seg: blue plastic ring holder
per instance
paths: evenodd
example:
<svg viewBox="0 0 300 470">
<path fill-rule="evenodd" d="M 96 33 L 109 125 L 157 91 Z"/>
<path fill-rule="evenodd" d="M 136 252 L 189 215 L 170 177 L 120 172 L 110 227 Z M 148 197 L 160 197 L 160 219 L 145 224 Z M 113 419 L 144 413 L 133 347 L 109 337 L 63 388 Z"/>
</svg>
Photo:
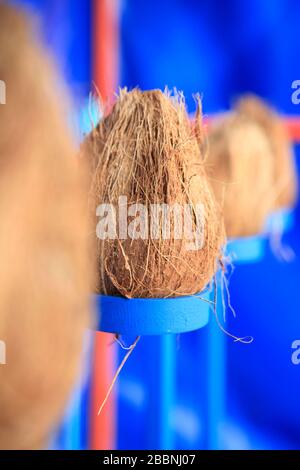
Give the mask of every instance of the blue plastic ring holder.
<svg viewBox="0 0 300 470">
<path fill-rule="evenodd" d="M 119 297 L 102 295 L 96 295 L 97 310 L 99 313 L 98 330 L 105 332 L 126 335 L 148 335 L 177 334 L 192 331 L 203 327 L 209 322 L 210 298 L 210 292 L 207 290 L 199 294 L 173 298 L 154 299 L 150 298 L 138 298 L 128 299 L 123 297 Z"/>
<path fill-rule="evenodd" d="M 274 211 L 268 218 L 265 227 L 265 233 L 269 234 L 273 232 L 275 230 L 279 228 L 282 232 L 283 233 L 285 233 L 292 229 L 294 225 L 294 213 L 292 209 L 279 209 L 281 210 Z"/>
<path fill-rule="evenodd" d="M 256 236 L 233 239 L 228 241 L 226 249 L 226 254 L 231 256 L 233 263 L 244 264 L 257 262 L 263 259 L 265 252 L 267 243 L 269 238 L 273 232 L 279 229 L 282 233 L 285 233 L 293 227 L 294 221 L 294 215 L 292 210 L 278 210 L 271 214 L 267 220 L 264 231 L 262 234 Z"/>
<path fill-rule="evenodd" d="M 208 358 L 209 362 L 208 395 L 208 431 L 207 435 L 208 439 L 208 449 L 215 450 L 222 448 L 224 438 L 222 430 L 222 425 L 226 418 L 226 395 L 227 391 L 226 382 L 226 364 L 227 352 L 225 336 L 216 323 L 212 321 L 209 337 L 209 349 Z M 264 257 L 268 238 L 262 234 L 257 236 L 247 237 L 229 240 L 227 244 L 225 254 L 230 257 L 233 263 L 241 265 L 260 262 Z M 222 280 L 221 272 L 219 273 L 217 284 L 217 314 L 218 318 L 223 318 L 224 311 L 224 306 L 221 300 L 223 295 Z"/>
<path fill-rule="evenodd" d="M 101 295 L 96 295 L 97 311 L 99 315 L 98 329 L 105 332 L 136 336 L 145 335 L 155 335 L 152 339 L 151 359 L 146 368 L 142 379 L 150 391 L 147 408 L 147 422 L 148 434 L 146 448 L 165 449 L 176 449 L 175 435 L 172 423 L 172 414 L 175 406 L 176 388 L 176 334 L 199 329 L 205 326 L 209 322 L 210 302 L 211 293 L 207 290 L 198 295 L 160 299 L 149 299 L 141 298 L 127 299 L 123 297 L 117 297 Z M 158 360 L 153 360 L 154 356 Z"/>
<path fill-rule="evenodd" d="M 246 264 L 260 261 L 264 257 L 267 239 L 266 237 L 262 236 L 254 236 L 252 237 L 247 237 L 243 238 L 235 239 L 228 241 L 226 249 L 226 254 L 230 256 L 232 259 L 233 264 L 238 263 Z"/>
</svg>

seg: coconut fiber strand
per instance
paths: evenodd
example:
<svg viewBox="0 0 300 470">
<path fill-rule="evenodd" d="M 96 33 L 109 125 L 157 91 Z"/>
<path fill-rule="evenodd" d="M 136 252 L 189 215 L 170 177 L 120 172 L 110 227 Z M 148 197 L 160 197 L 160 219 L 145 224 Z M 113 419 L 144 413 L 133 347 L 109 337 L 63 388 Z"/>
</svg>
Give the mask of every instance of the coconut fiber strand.
<svg viewBox="0 0 300 470">
<path fill-rule="evenodd" d="M 134 238 L 119 233 L 120 225 L 116 227 L 117 237 L 101 239 L 95 235 L 96 255 L 98 261 L 99 277 L 96 289 L 100 293 L 130 297 L 173 297 L 197 293 L 204 289 L 216 271 L 223 238 L 223 223 L 205 173 L 201 151 L 188 117 L 182 95 L 176 93 L 173 97 L 158 90 L 143 92 L 135 88 L 133 91 L 122 90 L 112 110 L 87 137 L 83 147 L 83 154 L 90 164 L 91 180 L 89 199 L 90 212 L 95 228 L 98 221 L 96 210 L 99 204 L 108 203 L 116 207 L 120 196 L 126 196 L 128 212 L 131 205 L 137 203 L 147 207 L 148 221 L 150 226 L 151 211 L 150 206 L 154 204 L 182 205 L 187 204 L 194 208 L 198 204 L 202 204 L 203 244 L 201 249 L 189 250 L 186 236 L 176 240 L 174 226 L 170 217 L 170 235 L 167 240 L 161 229 L 159 238 L 148 230 L 148 237 Z M 194 214 L 194 225 L 199 220 Z M 128 216 L 129 223 L 133 218 Z"/>
<path fill-rule="evenodd" d="M 1 220 L 0 243 L 0 321 L 1 359 L 3 363 L 3 343 L 6 348 L 6 364 L 0 364 L 0 448 L 34 448 L 47 445 L 47 438 L 61 416 L 78 372 L 84 330 L 90 322 L 90 309 L 88 299 L 90 276 L 87 261 L 85 212 L 81 202 L 83 200 L 79 167 L 63 116 L 65 108 L 64 97 L 58 89 L 59 81 L 44 51 L 35 44 L 30 27 L 23 15 L 0 3 L 0 78 L 6 82 L 6 104 L 0 106 L 0 216 Z"/>
<path fill-rule="evenodd" d="M 223 115 L 216 119 L 210 128 L 208 137 L 209 147 L 207 162 L 207 170 L 217 199 L 223 208 L 227 236 L 231 238 L 258 234 L 262 231 L 267 217 L 271 213 L 275 198 L 273 177 L 274 171 L 274 161 L 269 140 L 264 132 L 258 124 L 246 116 L 238 112 L 232 112 Z"/>
<path fill-rule="evenodd" d="M 255 121 L 262 129 L 265 133 L 269 141 L 271 147 L 274 160 L 274 186 L 275 192 L 274 209 L 289 208 L 293 206 L 295 202 L 297 189 L 295 165 L 292 144 L 280 117 L 276 112 L 259 98 L 252 95 L 241 97 L 236 104 L 237 110 Z"/>
</svg>

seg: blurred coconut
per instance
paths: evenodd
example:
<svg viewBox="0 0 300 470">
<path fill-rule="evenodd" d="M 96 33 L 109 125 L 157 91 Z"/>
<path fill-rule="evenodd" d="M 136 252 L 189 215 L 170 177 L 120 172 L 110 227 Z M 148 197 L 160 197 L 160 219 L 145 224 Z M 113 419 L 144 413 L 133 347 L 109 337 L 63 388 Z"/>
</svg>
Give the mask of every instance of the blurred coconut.
<svg viewBox="0 0 300 470">
<path fill-rule="evenodd" d="M 232 112 L 220 116 L 211 125 L 208 136 L 209 148 L 207 162 L 207 171 L 217 199 L 223 208 L 227 236 L 231 238 L 255 235 L 262 231 L 268 216 L 272 210 L 275 198 L 273 178 L 274 170 L 274 161 L 269 140 L 264 132 L 258 124 L 246 116 L 238 112 Z"/>
<path fill-rule="evenodd" d="M 113 206 L 118 223 L 104 236 L 94 233 L 99 275 L 96 291 L 100 293 L 133 297 L 172 297 L 193 294 L 203 290 L 216 272 L 224 240 L 223 223 L 219 210 L 208 183 L 204 168 L 202 155 L 188 118 L 182 94 L 171 95 L 157 90 L 143 92 L 136 89 L 130 92 L 122 90 L 112 110 L 86 138 L 82 151 L 90 166 L 91 184 L 89 201 L 90 213 L 96 230 L 102 213 L 98 206 L 105 203 Z M 185 232 L 178 234 L 175 219 L 171 214 L 168 239 L 164 232 L 164 220 L 156 218 L 157 232 L 150 230 L 153 225 L 153 204 L 166 204 L 169 209 L 177 204 L 181 208 L 189 206 L 191 210 L 194 239 Z M 121 210 L 119 197 L 125 198 L 123 207 L 127 212 L 128 227 L 123 231 L 120 220 Z M 191 247 L 197 237 L 196 232 L 202 225 L 202 246 L 195 244 Z M 141 217 L 137 223 L 137 214 Z M 197 210 L 202 207 L 202 214 Z M 145 216 L 142 224 L 141 215 Z"/>
<path fill-rule="evenodd" d="M 45 51 L 36 44 L 31 28 L 23 15 L 16 10 L 0 4 L 0 76 L 6 85 L 6 104 L 0 106 L 0 214 L 1 220 L 0 243 L 0 338 L 6 345 L 6 365 L 0 365 L 0 448 L 33 448 L 46 445 L 49 434 L 60 418 L 79 370 L 84 330 L 90 323 L 90 308 L 88 298 L 91 277 L 87 262 L 86 232 L 87 228 L 82 201 L 82 176 L 65 120 L 66 101 L 64 91 Z"/>
<path fill-rule="evenodd" d="M 236 106 L 237 111 L 255 121 L 262 129 L 265 133 L 269 141 L 272 151 L 274 159 L 274 185 L 276 197 L 274 203 L 274 209 L 287 208 L 291 208 L 295 202 L 297 190 L 297 182 L 294 158 L 293 148 L 286 129 L 279 115 L 261 99 L 253 95 L 247 95 L 242 97 L 237 101 Z"/>
</svg>

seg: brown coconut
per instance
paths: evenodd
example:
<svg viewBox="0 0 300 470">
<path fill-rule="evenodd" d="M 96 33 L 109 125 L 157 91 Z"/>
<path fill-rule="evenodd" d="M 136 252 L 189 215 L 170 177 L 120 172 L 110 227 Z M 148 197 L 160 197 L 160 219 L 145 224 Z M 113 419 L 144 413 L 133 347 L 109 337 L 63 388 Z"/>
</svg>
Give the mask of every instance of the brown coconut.
<svg viewBox="0 0 300 470">
<path fill-rule="evenodd" d="M 286 129 L 279 115 L 268 105 L 261 99 L 253 95 L 249 95 L 241 98 L 236 102 L 236 110 L 254 120 L 263 130 L 269 140 L 274 159 L 274 184 L 276 195 L 274 203 L 274 209 L 289 208 L 293 206 L 295 202 L 297 190 L 297 183 L 294 156 L 292 145 Z"/>
<path fill-rule="evenodd" d="M 1 220 L 0 243 L 0 340 L 6 343 L 6 365 L 0 365 L 0 448 L 35 448 L 47 445 L 48 437 L 60 418 L 79 370 L 84 331 L 90 323 L 89 291 L 91 274 L 87 261 L 86 232 L 87 228 L 82 201 L 82 177 L 64 117 L 66 101 L 59 87 L 59 80 L 44 50 L 35 44 L 30 27 L 22 14 L 0 3 L 0 78 L 6 82 L 6 105 L 0 105 L 0 216 Z"/>
<path fill-rule="evenodd" d="M 133 91 L 122 90 L 112 110 L 87 137 L 83 147 L 83 153 L 90 164 L 91 182 L 89 201 L 91 217 L 95 228 L 98 221 L 95 210 L 99 204 L 109 203 L 117 207 L 119 196 L 126 195 L 128 208 L 135 203 L 140 203 L 147 207 L 149 228 L 150 226 L 151 204 L 190 204 L 193 208 L 200 202 L 203 206 L 203 248 L 191 251 L 187 247 L 188 240 L 184 237 L 175 240 L 174 224 L 171 222 L 170 239 L 163 239 L 162 235 L 157 239 L 150 234 L 147 239 L 122 239 L 117 226 L 117 235 L 115 239 L 100 239 L 95 236 L 96 254 L 98 262 L 99 277 L 96 289 L 98 293 L 129 297 L 155 297 L 159 298 L 180 296 L 194 294 L 203 290 L 211 279 L 216 271 L 223 241 L 223 221 L 208 183 L 204 168 L 202 155 L 188 118 L 183 98 L 179 93 L 174 97 L 157 90 L 143 92 L 135 88 Z"/>
<path fill-rule="evenodd" d="M 207 162 L 207 171 L 217 199 L 223 208 L 226 232 L 227 236 L 231 238 L 255 235 L 262 231 L 267 217 L 271 212 L 275 199 L 273 179 L 274 161 L 269 140 L 260 126 L 246 116 L 236 112 L 232 112 L 223 115 L 216 119 L 209 129 L 208 139 L 209 147 Z"/>
</svg>

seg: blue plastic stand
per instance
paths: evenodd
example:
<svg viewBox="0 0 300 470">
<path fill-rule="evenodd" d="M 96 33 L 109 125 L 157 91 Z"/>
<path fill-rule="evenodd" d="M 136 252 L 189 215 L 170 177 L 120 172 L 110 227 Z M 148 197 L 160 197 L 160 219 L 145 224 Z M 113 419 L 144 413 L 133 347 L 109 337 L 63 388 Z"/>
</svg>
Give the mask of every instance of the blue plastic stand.
<svg viewBox="0 0 300 470">
<path fill-rule="evenodd" d="M 208 383 L 207 410 L 207 448 L 210 450 L 217 450 L 222 448 L 222 443 L 221 432 L 225 417 L 226 387 L 226 368 L 225 333 L 222 331 L 217 323 L 216 318 L 212 317 L 208 335 L 208 375 L 207 379 Z M 216 315 L 222 324 L 223 316 L 222 291 L 222 277 L 220 271 L 217 275 Z"/>
<path fill-rule="evenodd" d="M 264 233 L 269 234 L 275 231 L 280 231 L 283 233 L 285 233 L 293 228 L 294 224 L 294 214 L 293 210 L 289 209 L 282 209 L 274 212 L 268 219 L 265 228 Z"/>
<path fill-rule="evenodd" d="M 142 404 L 142 411 L 137 411 L 134 407 L 135 399 L 134 395 L 128 396 L 125 402 L 121 399 L 118 416 L 119 426 L 122 430 L 123 423 L 128 423 L 126 416 L 130 415 L 134 419 L 135 414 L 138 416 L 134 434 L 135 440 L 131 448 L 152 449 L 176 449 L 174 428 L 172 422 L 172 418 L 176 404 L 177 374 L 176 365 L 177 334 L 196 330 L 205 326 L 209 322 L 210 304 L 210 294 L 208 291 L 192 296 L 163 299 L 127 299 L 122 297 L 96 296 L 96 301 L 99 314 L 99 330 L 132 337 L 139 336 L 146 336 L 138 346 L 141 355 L 136 354 L 131 357 L 128 365 L 120 377 L 119 389 L 130 388 L 127 382 L 131 380 L 131 391 L 139 386 L 142 388 L 145 398 Z M 118 448 L 130 448 L 127 437 L 124 432 L 119 435 Z M 138 377 L 136 361 L 144 365 L 138 369 Z M 144 419 L 142 424 L 139 418 L 142 414 Z M 127 445 L 122 441 L 127 439 Z M 133 376 L 129 373 L 134 370 Z M 140 423 L 141 429 L 138 429 Z"/>
<path fill-rule="evenodd" d="M 174 431 L 172 425 L 172 417 L 176 401 L 176 336 L 171 334 L 150 337 L 146 353 L 143 357 L 145 363 L 145 367 L 140 378 L 145 388 L 147 399 L 145 403 L 145 411 L 146 421 L 143 423 L 146 428 L 144 444 L 145 449 L 154 449 L 163 450 L 176 448 Z M 118 419 L 122 419 L 121 415 Z"/>
<path fill-rule="evenodd" d="M 227 339 L 225 334 L 217 323 L 216 319 L 213 319 L 209 334 L 209 356 L 208 354 L 209 368 L 208 384 L 209 389 L 208 412 L 208 448 L 213 450 L 222 449 L 224 444 L 224 439 L 222 435 L 222 429 L 226 419 L 226 343 Z M 266 236 L 257 236 L 255 237 L 246 237 L 229 241 L 226 248 L 226 256 L 230 259 L 233 264 L 243 264 L 256 263 L 262 260 L 264 256 L 267 240 Z M 228 303 L 227 294 L 222 277 L 222 275 L 219 271 L 217 278 L 216 314 L 220 323 L 224 326 L 224 316 Z"/>
<path fill-rule="evenodd" d="M 260 261 L 264 256 L 267 238 L 263 236 L 256 236 L 254 237 L 248 237 L 237 239 L 232 240 L 228 242 L 226 249 L 226 256 L 229 257 L 233 264 L 244 264 L 256 262 Z"/>
<path fill-rule="evenodd" d="M 99 314 L 99 322 L 98 326 L 100 331 L 125 335 L 150 335 L 177 334 L 195 330 L 201 328 L 207 324 L 209 319 L 209 309 L 206 308 L 205 304 L 208 300 L 207 293 L 191 296 L 162 299 L 147 299 L 141 298 L 127 299 L 123 297 L 116 297 L 100 295 L 96 295 L 96 301 Z"/>
</svg>

